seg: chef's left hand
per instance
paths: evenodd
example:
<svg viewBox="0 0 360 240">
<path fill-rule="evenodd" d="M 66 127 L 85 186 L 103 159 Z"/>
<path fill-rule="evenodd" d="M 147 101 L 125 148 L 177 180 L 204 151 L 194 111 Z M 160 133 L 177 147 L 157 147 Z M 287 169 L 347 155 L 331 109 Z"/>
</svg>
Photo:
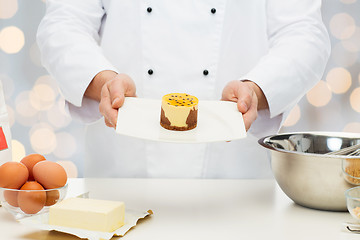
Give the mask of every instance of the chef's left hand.
<svg viewBox="0 0 360 240">
<path fill-rule="evenodd" d="M 244 123 L 245 125 L 246 131 L 248 131 L 252 124 L 256 119 L 258 114 L 258 110 L 268 108 L 268 104 L 263 92 L 258 85 L 251 81 L 247 80 L 243 81 L 235 80 L 228 83 L 224 88 L 222 94 L 222 100 L 227 101 L 232 101 L 237 103 L 238 110 L 243 114 Z"/>
</svg>

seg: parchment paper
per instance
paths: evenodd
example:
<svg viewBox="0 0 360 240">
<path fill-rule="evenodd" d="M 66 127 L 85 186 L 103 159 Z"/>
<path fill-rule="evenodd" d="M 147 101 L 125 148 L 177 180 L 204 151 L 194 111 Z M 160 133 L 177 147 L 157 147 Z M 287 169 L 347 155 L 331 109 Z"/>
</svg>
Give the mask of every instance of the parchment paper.
<svg viewBox="0 0 360 240">
<path fill-rule="evenodd" d="M 138 220 L 150 215 L 153 214 L 152 210 L 142 211 L 126 209 L 125 212 L 125 224 L 114 232 L 102 232 L 73 228 L 65 227 L 50 225 L 48 223 L 49 218 L 49 214 L 47 213 L 42 214 L 20 219 L 19 222 L 25 225 L 29 225 L 37 228 L 41 230 L 53 230 L 70 234 L 74 235 L 80 238 L 87 239 L 91 240 L 110 239 L 114 236 L 124 236 L 132 227 L 136 226 Z"/>
</svg>

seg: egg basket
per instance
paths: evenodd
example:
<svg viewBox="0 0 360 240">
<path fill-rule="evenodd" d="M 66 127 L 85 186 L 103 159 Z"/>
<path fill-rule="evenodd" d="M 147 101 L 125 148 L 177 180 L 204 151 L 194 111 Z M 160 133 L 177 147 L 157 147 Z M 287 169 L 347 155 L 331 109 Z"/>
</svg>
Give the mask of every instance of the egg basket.
<svg viewBox="0 0 360 240">
<path fill-rule="evenodd" d="M 64 186 L 59 188 L 52 189 L 38 190 L 23 190 L 4 188 L 0 188 L 0 202 L 3 207 L 15 217 L 15 219 L 20 219 L 25 217 L 32 216 L 39 214 L 45 213 L 49 211 L 49 207 L 61 201 L 65 198 L 68 187 L 68 183 Z"/>
</svg>

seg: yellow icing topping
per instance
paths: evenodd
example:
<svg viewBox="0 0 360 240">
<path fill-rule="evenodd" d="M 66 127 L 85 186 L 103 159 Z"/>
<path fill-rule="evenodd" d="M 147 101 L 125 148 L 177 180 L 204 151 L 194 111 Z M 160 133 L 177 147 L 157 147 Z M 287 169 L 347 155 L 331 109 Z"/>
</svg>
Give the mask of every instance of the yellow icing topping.
<svg viewBox="0 0 360 240">
<path fill-rule="evenodd" d="M 197 98 L 194 96 L 184 93 L 172 93 L 164 96 L 163 96 L 162 100 L 166 102 L 169 105 L 183 107 L 189 107 L 196 106 L 198 103 L 198 98 Z"/>
</svg>

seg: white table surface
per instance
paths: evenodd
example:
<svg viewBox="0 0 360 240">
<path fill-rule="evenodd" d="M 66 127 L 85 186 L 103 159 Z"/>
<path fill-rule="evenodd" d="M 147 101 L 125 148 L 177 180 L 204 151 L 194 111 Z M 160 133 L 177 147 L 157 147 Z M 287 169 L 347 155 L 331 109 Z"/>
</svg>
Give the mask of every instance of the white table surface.
<svg viewBox="0 0 360 240">
<path fill-rule="evenodd" d="M 305 208 L 293 203 L 281 190 L 273 179 L 263 180 L 212 180 L 148 179 L 80 179 L 69 179 L 69 194 L 75 194 L 89 190 L 91 198 L 124 201 L 127 208 L 141 210 L 153 210 L 154 214 L 140 221 L 137 226 L 128 232 L 122 239 L 154 239 L 158 240 L 191 239 L 221 240 L 228 239 L 360 239 L 360 234 L 351 233 L 346 230 L 342 223 L 353 219 L 348 212 L 334 212 L 322 211 Z M 70 235 L 53 231 L 38 230 L 29 226 L 25 226 L 17 222 L 4 208 L 0 206 L 0 240 L 45 239 L 49 240 L 62 239 L 80 239 Z M 116 237 L 112 239 L 120 239 Z"/>
</svg>

